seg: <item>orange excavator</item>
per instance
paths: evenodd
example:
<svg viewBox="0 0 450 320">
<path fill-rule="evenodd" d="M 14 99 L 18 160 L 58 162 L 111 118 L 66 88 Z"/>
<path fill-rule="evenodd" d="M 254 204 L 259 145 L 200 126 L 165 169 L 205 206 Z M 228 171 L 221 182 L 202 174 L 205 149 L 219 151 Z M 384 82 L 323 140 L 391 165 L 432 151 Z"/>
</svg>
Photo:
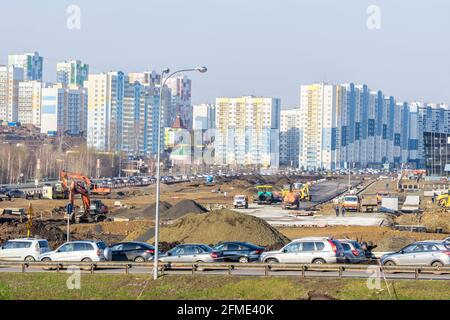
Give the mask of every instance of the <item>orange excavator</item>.
<svg viewBox="0 0 450 320">
<path fill-rule="evenodd" d="M 92 182 L 89 178 L 81 174 L 71 173 L 62 171 L 60 173 L 60 177 L 63 187 L 69 191 L 69 200 L 68 213 L 72 222 L 87 223 L 98 222 L 106 220 L 106 215 L 109 211 L 107 206 L 103 204 L 100 200 L 95 200 L 91 202 L 90 194 Z M 83 203 L 83 209 L 78 217 L 74 212 L 74 205 L 75 197 L 78 193 L 80 195 Z"/>
</svg>

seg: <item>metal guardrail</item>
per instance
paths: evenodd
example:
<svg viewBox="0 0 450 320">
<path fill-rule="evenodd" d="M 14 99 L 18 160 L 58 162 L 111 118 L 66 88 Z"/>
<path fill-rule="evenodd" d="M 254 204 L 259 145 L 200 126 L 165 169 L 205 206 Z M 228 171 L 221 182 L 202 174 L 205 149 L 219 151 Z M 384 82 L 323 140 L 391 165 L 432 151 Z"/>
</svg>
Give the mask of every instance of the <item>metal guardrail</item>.
<svg viewBox="0 0 450 320">
<path fill-rule="evenodd" d="M 192 275 L 205 270 L 227 271 L 227 275 L 233 275 L 233 271 L 238 270 L 259 270 L 265 276 L 269 276 L 270 272 L 283 271 L 296 271 L 301 272 L 301 277 L 306 277 L 308 272 L 333 272 L 338 273 L 338 278 L 342 278 L 345 271 L 363 271 L 367 272 L 368 268 L 372 266 L 372 271 L 377 270 L 384 273 L 403 273 L 414 274 L 414 279 L 419 279 L 419 274 L 434 274 L 445 275 L 450 274 L 450 267 L 412 266 L 391 266 L 369 265 L 358 265 L 324 264 L 320 265 L 314 264 L 279 264 L 257 263 L 165 263 L 160 262 L 159 267 L 160 272 L 163 276 L 168 270 L 183 270 L 190 271 Z M 23 273 L 32 268 L 41 268 L 45 270 L 52 270 L 59 272 L 64 269 L 77 268 L 88 271 L 93 274 L 95 270 L 115 269 L 124 270 L 125 274 L 129 274 L 131 268 L 140 269 L 144 268 L 152 270 L 153 262 L 140 263 L 130 262 L 34 262 L 12 261 L 0 261 L 0 268 L 20 268 Z"/>
</svg>

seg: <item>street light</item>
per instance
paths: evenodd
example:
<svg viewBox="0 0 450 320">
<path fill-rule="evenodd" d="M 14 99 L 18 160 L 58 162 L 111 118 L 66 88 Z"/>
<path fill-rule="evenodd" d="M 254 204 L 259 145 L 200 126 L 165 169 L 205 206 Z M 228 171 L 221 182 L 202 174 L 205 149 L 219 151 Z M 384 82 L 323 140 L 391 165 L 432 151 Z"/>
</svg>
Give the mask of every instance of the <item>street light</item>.
<svg viewBox="0 0 450 320">
<path fill-rule="evenodd" d="M 154 264 L 153 275 L 155 281 L 158 277 L 158 269 L 159 247 L 159 221 L 160 185 L 160 178 L 161 146 L 161 142 L 162 134 L 161 129 L 162 113 L 163 89 L 167 81 L 172 77 L 177 74 L 187 72 L 194 72 L 207 73 L 207 68 L 203 66 L 195 68 L 187 69 L 182 69 L 171 73 L 169 68 L 164 69 L 162 72 L 161 77 L 159 101 L 160 105 L 158 116 L 158 135 L 157 150 L 156 173 L 156 199 L 155 222 L 155 243 Z M 168 75 L 165 79 L 163 76 L 167 74 Z"/>
</svg>

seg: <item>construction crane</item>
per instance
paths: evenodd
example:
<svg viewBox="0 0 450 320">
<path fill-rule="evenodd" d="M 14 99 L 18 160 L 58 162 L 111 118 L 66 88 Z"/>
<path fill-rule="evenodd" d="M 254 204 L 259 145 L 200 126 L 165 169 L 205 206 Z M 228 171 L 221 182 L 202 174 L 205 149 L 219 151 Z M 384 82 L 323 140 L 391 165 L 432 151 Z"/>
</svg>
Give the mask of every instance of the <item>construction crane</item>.
<svg viewBox="0 0 450 320">
<path fill-rule="evenodd" d="M 72 222 L 99 222 L 105 220 L 109 209 L 99 200 L 94 200 L 91 204 L 90 194 L 90 190 L 92 183 L 88 177 L 80 174 L 61 171 L 60 173 L 60 177 L 63 187 L 69 191 L 69 200 L 68 213 Z M 78 193 L 80 195 L 83 203 L 83 210 L 81 216 L 78 216 L 73 212 L 75 197 Z"/>
</svg>

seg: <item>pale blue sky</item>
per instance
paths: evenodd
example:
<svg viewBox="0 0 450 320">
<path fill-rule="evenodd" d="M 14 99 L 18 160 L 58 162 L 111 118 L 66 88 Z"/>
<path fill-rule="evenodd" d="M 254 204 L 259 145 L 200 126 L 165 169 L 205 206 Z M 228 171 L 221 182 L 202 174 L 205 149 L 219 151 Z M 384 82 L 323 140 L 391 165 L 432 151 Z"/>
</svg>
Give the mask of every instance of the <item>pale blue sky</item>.
<svg viewBox="0 0 450 320">
<path fill-rule="evenodd" d="M 78 57 L 90 65 L 93 72 L 113 70 L 138 71 L 169 66 L 173 68 L 206 65 L 211 70 L 205 75 L 193 75 L 193 103 L 213 102 L 216 97 L 249 94 L 281 97 L 284 108 L 299 105 L 299 85 L 317 81 L 367 83 L 372 89 L 382 89 L 386 94 L 393 95 L 400 100 L 422 100 L 450 103 L 450 1 L 445 0 L 248 0 L 39 0 L 16 0 L 0 2 L 0 64 L 6 63 L 8 53 L 38 51 L 46 58 L 44 76 L 46 80 L 54 80 L 55 61 Z M 71 31 L 66 28 L 66 7 L 75 3 L 81 7 L 81 31 Z M 369 30 L 366 26 L 367 15 L 366 10 L 369 5 L 378 5 L 381 9 L 381 30 Z"/>
</svg>

